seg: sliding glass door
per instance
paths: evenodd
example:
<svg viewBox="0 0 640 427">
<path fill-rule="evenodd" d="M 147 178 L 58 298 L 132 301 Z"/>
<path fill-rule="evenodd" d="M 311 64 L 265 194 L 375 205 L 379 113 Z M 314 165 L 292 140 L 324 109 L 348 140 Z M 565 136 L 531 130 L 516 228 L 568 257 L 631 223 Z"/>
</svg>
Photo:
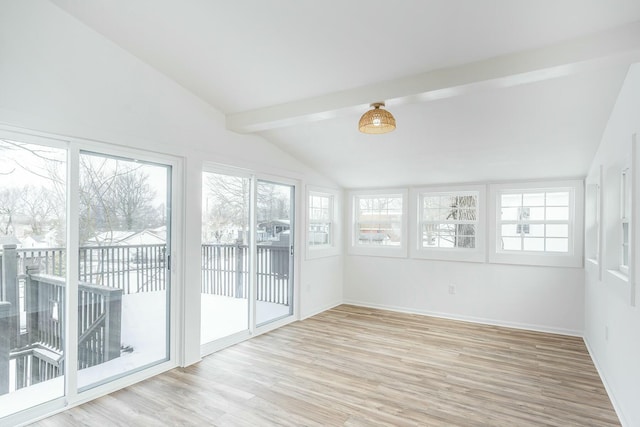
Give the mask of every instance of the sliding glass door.
<svg viewBox="0 0 640 427">
<path fill-rule="evenodd" d="M 63 396 L 65 392 L 65 375 L 64 368 L 66 332 L 64 327 L 66 302 L 65 285 L 67 280 L 66 251 L 67 150 L 56 146 L 55 142 L 24 137 L 17 139 L 0 137 L 0 425 L 3 417 Z"/>
<path fill-rule="evenodd" d="M 170 251 L 170 197 L 171 167 L 167 165 L 83 151 L 80 155 L 79 192 L 79 223 L 78 328 L 78 386 L 81 390 L 167 360 L 169 356 L 169 321 L 170 279 L 167 262 Z"/>
<path fill-rule="evenodd" d="M 256 325 L 260 326 L 273 321 L 293 314 L 293 256 L 295 223 L 294 222 L 294 186 L 271 181 L 257 180 L 256 214 L 256 234 L 257 238 L 256 269 Z"/>
<path fill-rule="evenodd" d="M 295 187 L 291 184 L 269 180 L 258 179 L 252 175 L 203 172 L 202 224 L 201 329 L 201 345 L 209 344 L 237 334 L 248 333 L 258 327 L 293 314 L 293 268 Z"/>
<path fill-rule="evenodd" d="M 29 410 L 46 406 L 52 410 L 63 407 L 65 395 L 77 399 L 86 390 L 170 360 L 170 280 L 172 159 L 130 150 L 115 153 L 82 151 L 78 143 L 0 131 L 0 425 L 20 424 Z"/>
<path fill-rule="evenodd" d="M 205 344 L 249 329 L 250 286 L 249 265 L 250 267 L 249 224 L 251 188 L 251 178 L 246 176 L 238 176 L 208 172 L 204 172 L 202 184 L 202 241 L 201 245 L 202 267 L 201 290 L 201 343 Z"/>
</svg>

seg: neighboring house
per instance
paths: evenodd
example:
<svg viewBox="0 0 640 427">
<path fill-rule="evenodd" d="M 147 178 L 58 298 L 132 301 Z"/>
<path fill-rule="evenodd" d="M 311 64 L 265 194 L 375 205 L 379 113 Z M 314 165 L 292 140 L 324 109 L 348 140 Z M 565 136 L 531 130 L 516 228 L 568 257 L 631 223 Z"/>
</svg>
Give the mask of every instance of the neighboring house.
<svg viewBox="0 0 640 427">
<path fill-rule="evenodd" d="M 36 235 L 28 236 L 22 239 L 21 240 L 21 248 L 45 248 L 50 247 L 49 243 L 46 237 L 47 236 Z"/>
<path fill-rule="evenodd" d="M 290 230 L 290 221 L 286 219 L 281 219 L 277 220 L 274 220 L 258 223 L 257 236 L 258 234 L 258 241 L 279 240 L 279 235 L 284 232 Z"/>
<path fill-rule="evenodd" d="M 122 231 L 102 232 L 87 241 L 86 246 L 132 246 L 149 245 L 166 244 L 166 230 L 159 229 L 153 230 L 143 230 L 138 232 L 128 231 Z"/>
</svg>

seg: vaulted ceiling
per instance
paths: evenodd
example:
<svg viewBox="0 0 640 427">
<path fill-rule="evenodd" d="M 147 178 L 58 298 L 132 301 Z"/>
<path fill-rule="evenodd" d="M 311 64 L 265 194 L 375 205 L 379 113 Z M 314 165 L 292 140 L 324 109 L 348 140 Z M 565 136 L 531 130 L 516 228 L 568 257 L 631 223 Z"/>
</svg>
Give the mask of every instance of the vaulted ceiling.
<svg viewBox="0 0 640 427">
<path fill-rule="evenodd" d="M 55 4 L 224 113 L 231 131 L 259 134 L 346 187 L 361 187 L 585 176 L 630 63 L 640 61 L 640 3 L 636 0 L 429 0 L 327 0 L 320 2 L 293 0 L 187 0 L 175 1 L 51 0 Z M 384 101 L 399 123 L 396 131 L 383 135 L 362 135 L 357 130 L 358 118 L 374 101 Z"/>
</svg>

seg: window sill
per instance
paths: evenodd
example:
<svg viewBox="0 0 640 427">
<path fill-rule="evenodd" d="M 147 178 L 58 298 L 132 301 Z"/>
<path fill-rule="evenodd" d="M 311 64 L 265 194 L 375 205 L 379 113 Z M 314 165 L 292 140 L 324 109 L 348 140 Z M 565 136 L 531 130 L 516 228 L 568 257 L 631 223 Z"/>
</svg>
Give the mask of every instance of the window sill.
<svg viewBox="0 0 640 427">
<path fill-rule="evenodd" d="M 386 257 L 397 258 L 407 258 L 407 251 L 406 247 L 383 247 L 385 246 L 377 247 L 374 246 L 370 247 L 361 246 L 355 247 L 353 246 L 349 248 L 348 253 L 349 255 L 372 256 Z"/>
<path fill-rule="evenodd" d="M 583 267 L 583 257 L 575 254 L 556 254 L 550 253 L 536 254 L 529 252 L 518 252 L 512 253 L 501 251 L 490 254 L 489 259 L 490 263 L 506 264 L 525 265 L 549 267 L 556 267 L 579 268 Z"/>
<path fill-rule="evenodd" d="M 452 261 L 469 262 L 484 263 L 486 259 L 484 251 L 476 249 L 471 250 L 467 249 L 429 249 L 424 248 L 420 249 L 414 249 L 411 254 L 411 257 L 417 259 Z"/>
<path fill-rule="evenodd" d="M 629 283 L 629 276 L 621 271 L 619 270 L 614 270 L 610 269 L 606 271 L 608 272 L 608 274 L 619 281 L 621 281 L 625 283 Z"/>
</svg>

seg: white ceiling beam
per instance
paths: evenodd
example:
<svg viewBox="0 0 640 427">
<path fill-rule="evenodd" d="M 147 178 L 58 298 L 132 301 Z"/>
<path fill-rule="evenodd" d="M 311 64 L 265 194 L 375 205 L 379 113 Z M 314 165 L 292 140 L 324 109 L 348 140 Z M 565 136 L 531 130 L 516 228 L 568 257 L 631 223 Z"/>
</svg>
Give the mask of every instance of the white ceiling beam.
<svg viewBox="0 0 640 427">
<path fill-rule="evenodd" d="M 425 102 L 460 95 L 481 89 L 507 87 L 560 77 L 595 68 L 613 64 L 630 63 L 640 60 L 640 21 L 625 26 L 546 47 L 501 56 L 458 66 L 435 70 L 400 79 L 378 83 L 325 95 L 243 112 L 228 114 L 226 118 L 226 126 L 230 130 L 242 133 L 256 132 L 308 122 L 327 119 L 347 114 L 364 113 L 371 102 L 384 101 L 389 106 L 407 103 Z"/>
</svg>

